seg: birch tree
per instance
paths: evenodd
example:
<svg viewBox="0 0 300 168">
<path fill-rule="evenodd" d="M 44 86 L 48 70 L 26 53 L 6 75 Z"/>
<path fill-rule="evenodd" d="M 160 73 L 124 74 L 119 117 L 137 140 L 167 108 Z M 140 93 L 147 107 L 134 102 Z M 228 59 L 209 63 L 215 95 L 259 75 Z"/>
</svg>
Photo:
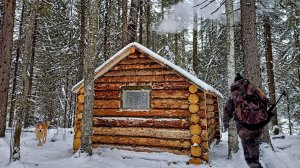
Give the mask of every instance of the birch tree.
<svg viewBox="0 0 300 168">
<path fill-rule="evenodd" d="M 12 85 L 11 98 L 9 114 L 9 118 L 8 125 L 10 127 L 12 127 L 14 115 L 16 98 L 17 77 L 17 73 L 19 66 L 19 60 L 21 53 L 21 41 L 23 34 L 23 21 L 25 10 L 25 5 L 23 0 L 21 16 L 19 26 L 19 31 L 16 49 L 16 55 L 15 59 L 13 63 L 14 64 L 13 71 L 13 78 Z"/>
<path fill-rule="evenodd" d="M 199 75 L 200 69 L 200 60 L 198 56 L 198 31 L 197 18 L 198 20 L 197 15 L 197 8 L 195 7 L 193 7 L 193 52 L 192 56 L 193 60 L 193 69 L 196 74 Z M 193 6 L 197 5 L 196 4 L 195 0 L 193 2 Z"/>
<path fill-rule="evenodd" d="M 26 27 L 25 34 L 25 40 L 24 45 L 22 49 L 23 50 L 22 65 L 22 73 L 21 75 L 23 86 L 21 95 L 18 99 L 17 119 L 14 137 L 12 157 L 11 158 L 13 161 L 20 160 L 20 142 L 21 132 L 24 125 L 24 123 L 25 117 L 29 110 L 28 105 L 29 105 L 28 98 L 30 94 L 30 77 L 28 74 L 29 60 L 31 55 L 33 42 L 34 32 L 35 20 L 38 8 L 38 1 L 33 1 L 29 17 L 26 22 L 28 27 Z"/>
<path fill-rule="evenodd" d="M 93 0 L 89 2 L 87 14 L 87 47 L 86 54 L 84 58 L 84 100 L 83 123 L 82 130 L 83 134 L 82 137 L 81 152 L 84 152 L 91 156 L 92 154 L 92 119 L 93 115 L 94 97 L 94 77 L 95 61 L 97 53 L 97 32 L 98 28 L 97 19 L 98 21 L 97 15 L 98 17 L 97 8 L 97 0 Z"/>
<path fill-rule="evenodd" d="M 230 88 L 232 83 L 233 83 L 235 75 L 235 67 L 234 48 L 234 18 L 233 5 L 233 1 L 231 0 L 225 0 L 226 17 L 227 25 L 227 57 L 228 85 L 228 92 L 230 92 Z M 233 154 L 238 152 L 237 151 L 239 150 L 238 141 L 237 131 L 235 125 L 234 120 L 232 119 L 229 124 L 228 135 L 228 158 L 231 159 Z"/>
</svg>

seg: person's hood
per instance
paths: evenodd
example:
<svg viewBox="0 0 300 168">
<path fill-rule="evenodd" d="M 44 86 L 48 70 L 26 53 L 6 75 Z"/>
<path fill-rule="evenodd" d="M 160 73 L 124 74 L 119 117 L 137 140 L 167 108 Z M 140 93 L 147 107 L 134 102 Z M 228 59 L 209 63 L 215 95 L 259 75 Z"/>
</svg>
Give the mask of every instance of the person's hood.
<svg viewBox="0 0 300 168">
<path fill-rule="evenodd" d="M 246 79 L 242 79 L 240 80 L 239 80 L 235 82 L 231 85 L 231 90 L 230 88 L 231 92 L 232 92 L 236 90 L 239 90 L 241 86 L 244 86 L 248 84 L 250 82 Z"/>
</svg>

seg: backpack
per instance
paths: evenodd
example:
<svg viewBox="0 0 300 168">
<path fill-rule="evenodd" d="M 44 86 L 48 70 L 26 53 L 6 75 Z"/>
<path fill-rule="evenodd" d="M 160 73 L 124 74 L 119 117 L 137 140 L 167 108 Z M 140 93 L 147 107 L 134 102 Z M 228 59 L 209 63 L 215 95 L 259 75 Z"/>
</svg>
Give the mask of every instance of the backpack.
<svg viewBox="0 0 300 168">
<path fill-rule="evenodd" d="M 243 80 L 240 84 L 236 95 L 235 114 L 235 119 L 240 122 L 243 126 L 250 130 L 257 130 L 264 127 L 267 123 L 268 124 L 272 116 L 272 112 L 271 114 L 267 109 L 268 103 L 268 101 L 265 95 L 261 90 L 256 88 L 247 80 Z"/>
</svg>

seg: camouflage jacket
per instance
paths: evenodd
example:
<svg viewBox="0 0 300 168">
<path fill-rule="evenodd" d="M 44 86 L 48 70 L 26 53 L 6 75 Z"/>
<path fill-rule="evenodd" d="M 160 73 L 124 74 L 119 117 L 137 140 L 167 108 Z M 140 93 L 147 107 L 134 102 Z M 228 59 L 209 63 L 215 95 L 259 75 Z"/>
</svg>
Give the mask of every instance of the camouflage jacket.
<svg viewBox="0 0 300 168">
<path fill-rule="evenodd" d="M 235 113 L 235 109 L 238 95 L 242 94 L 240 93 L 242 92 L 240 88 L 247 83 L 244 82 L 248 82 L 247 80 L 243 79 L 241 80 L 239 80 L 232 84 L 230 90 L 231 90 L 231 94 L 230 94 L 228 99 L 225 105 L 224 110 L 224 114 L 223 119 L 224 127 L 227 129 L 229 127 L 229 123 L 230 119 L 234 117 Z M 240 123 L 236 120 L 237 128 L 241 128 L 242 127 Z"/>
</svg>

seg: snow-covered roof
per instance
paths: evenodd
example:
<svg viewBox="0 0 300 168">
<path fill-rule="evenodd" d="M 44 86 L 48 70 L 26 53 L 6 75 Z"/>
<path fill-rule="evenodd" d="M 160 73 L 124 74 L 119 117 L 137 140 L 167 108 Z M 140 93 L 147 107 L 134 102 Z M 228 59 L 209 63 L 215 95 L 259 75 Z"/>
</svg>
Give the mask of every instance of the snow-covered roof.
<svg viewBox="0 0 300 168">
<path fill-rule="evenodd" d="M 161 56 L 155 53 L 149 49 L 138 43 L 134 42 L 129 44 L 122 49 L 109 59 L 100 66 L 95 70 L 95 75 L 94 79 L 96 79 L 101 76 L 108 71 L 116 64 L 121 61 L 124 57 L 128 56 L 130 51 L 129 51 L 132 47 L 138 50 L 142 53 L 146 54 L 151 58 L 155 59 L 159 62 L 168 66 L 177 72 L 191 82 L 200 88 L 209 92 L 211 92 L 221 97 L 223 97 L 221 93 L 208 84 L 201 80 L 196 77 L 185 70 L 177 66 L 171 62 L 167 60 Z M 77 93 L 79 90 L 84 84 L 83 80 L 80 81 L 80 82 L 75 85 L 72 89 L 73 92 Z"/>
</svg>

